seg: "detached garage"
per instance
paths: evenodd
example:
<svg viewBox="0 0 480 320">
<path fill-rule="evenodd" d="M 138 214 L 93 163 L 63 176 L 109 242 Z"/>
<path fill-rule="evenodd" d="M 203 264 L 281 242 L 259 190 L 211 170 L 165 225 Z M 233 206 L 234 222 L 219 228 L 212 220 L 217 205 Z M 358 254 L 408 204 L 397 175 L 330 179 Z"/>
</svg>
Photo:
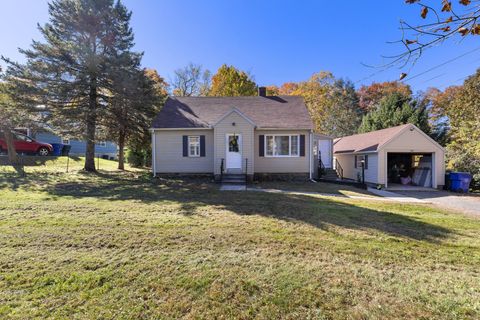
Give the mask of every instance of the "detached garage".
<svg viewBox="0 0 480 320">
<path fill-rule="evenodd" d="M 354 180 L 362 180 L 362 166 L 364 167 L 365 183 L 380 185 L 390 189 L 406 189 L 439 188 L 443 187 L 445 175 L 445 149 L 414 125 L 406 124 L 400 126 L 336 139 L 333 146 L 336 170 L 343 173 L 343 178 Z"/>
</svg>

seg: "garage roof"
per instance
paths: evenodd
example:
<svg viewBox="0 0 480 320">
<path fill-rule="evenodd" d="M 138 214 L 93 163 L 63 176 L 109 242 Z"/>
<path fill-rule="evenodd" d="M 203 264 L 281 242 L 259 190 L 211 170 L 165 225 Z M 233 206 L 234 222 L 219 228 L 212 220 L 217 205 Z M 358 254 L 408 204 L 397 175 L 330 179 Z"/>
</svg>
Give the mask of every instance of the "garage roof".
<svg viewBox="0 0 480 320">
<path fill-rule="evenodd" d="M 374 152 L 378 151 L 380 147 L 388 142 L 408 127 L 417 128 L 411 124 L 405 124 L 398 126 L 389 128 L 370 132 L 362 134 L 353 135 L 340 138 L 334 140 L 334 153 L 338 154 L 343 153 L 353 153 L 370 152 Z"/>
</svg>

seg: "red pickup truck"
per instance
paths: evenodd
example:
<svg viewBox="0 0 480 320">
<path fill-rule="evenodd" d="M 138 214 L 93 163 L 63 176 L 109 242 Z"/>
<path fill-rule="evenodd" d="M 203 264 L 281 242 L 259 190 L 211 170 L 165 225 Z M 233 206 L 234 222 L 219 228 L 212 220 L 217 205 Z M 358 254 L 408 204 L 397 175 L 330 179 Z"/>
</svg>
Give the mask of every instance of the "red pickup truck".
<svg viewBox="0 0 480 320">
<path fill-rule="evenodd" d="M 39 142 L 31 138 L 26 135 L 16 132 L 12 132 L 14 141 L 15 150 L 20 153 L 25 153 L 36 154 L 42 156 L 47 156 L 54 150 L 51 144 Z M 3 132 L 0 132 L 0 153 L 6 152 L 7 147 Z"/>
</svg>

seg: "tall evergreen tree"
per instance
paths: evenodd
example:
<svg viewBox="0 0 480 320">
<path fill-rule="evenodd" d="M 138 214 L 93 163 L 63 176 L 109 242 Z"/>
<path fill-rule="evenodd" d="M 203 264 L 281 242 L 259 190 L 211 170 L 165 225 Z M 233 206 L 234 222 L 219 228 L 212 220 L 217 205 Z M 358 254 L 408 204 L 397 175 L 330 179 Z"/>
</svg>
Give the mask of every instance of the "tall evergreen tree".
<svg viewBox="0 0 480 320">
<path fill-rule="evenodd" d="M 113 95 L 109 102 L 108 113 L 104 123 L 110 136 L 116 137 L 117 143 L 119 149 L 118 168 L 123 170 L 125 157 L 124 154 L 125 147 L 129 139 L 139 140 L 149 128 L 151 120 L 159 110 L 161 104 L 166 95 L 158 92 L 155 81 L 148 77 L 144 70 L 140 69 L 137 62 L 131 61 L 136 65 L 132 65 L 125 70 L 119 69 L 113 78 Z"/>
<path fill-rule="evenodd" d="M 164 103 L 168 95 L 168 85 L 162 77 L 161 78 L 155 69 L 144 69 L 144 78 L 142 78 L 143 88 L 141 101 L 136 102 L 141 104 L 143 109 L 149 114 L 143 123 L 138 123 L 137 129 L 129 137 L 127 141 L 128 150 L 127 159 L 130 165 L 139 167 L 142 166 L 148 166 L 151 162 L 151 154 L 152 150 L 151 145 L 151 134 L 150 130 L 151 120 L 160 110 Z"/>
<path fill-rule="evenodd" d="M 419 101 L 407 98 L 399 94 L 395 93 L 383 98 L 376 107 L 376 108 L 363 117 L 359 132 L 363 133 L 383 129 L 408 123 L 414 124 L 427 134 L 430 134 L 430 128 L 428 118 L 428 113 L 425 105 Z"/>
<path fill-rule="evenodd" d="M 118 52 L 127 51 L 133 46 L 133 35 L 129 27 L 130 13 L 120 1 L 106 0 L 54 0 L 49 5 L 50 21 L 43 26 L 38 26 L 45 42 L 33 41 L 30 49 L 19 51 L 27 57 L 27 63 L 23 65 L 4 59 L 9 63 L 8 78 L 16 83 L 21 93 L 23 101 L 34 100 L 47 106 L 51 119 L 55 120 L 55 125 L 81 136 L 86 140 L 85 171 L 95 171 L 94 155 L 95 151 L 96 129 L 105 114 L 108 101 L 107 93 L 109 88 L 111 66 L 119 61 L 116 58 Z"/>
</svg>

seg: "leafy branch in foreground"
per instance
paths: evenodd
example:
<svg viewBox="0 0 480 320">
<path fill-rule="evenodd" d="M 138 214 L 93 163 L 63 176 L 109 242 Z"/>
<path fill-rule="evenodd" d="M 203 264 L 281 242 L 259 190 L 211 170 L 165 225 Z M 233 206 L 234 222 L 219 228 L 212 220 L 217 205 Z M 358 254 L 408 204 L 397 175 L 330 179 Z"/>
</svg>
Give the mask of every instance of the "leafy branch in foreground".
<svg viewBox="0 0 480 320">
<path fill-rule="evenodd" d="M 458 37 L 463 40 L 464 37 L 480 35 L 480 25 L 478 21 L 480 17 L 480 4 L 478 1 L 464 0 L 460 0 L 455 4 L 447 0 L 438 1 L 438 5 L 429 5 L 425 0 L 404 0 L 407 4 L 419 6 L 419 14 L 424 23 L 413 24 L 402 20 L 400 22 L 400 29 L 402 33 L 402 39 L 392 43 L 402 43 L 404 50 L 400 53 L 395 55 L 383 57 L 391 60 L 386 66 L 400 65 L 402 67 L 410 63 L 414 64 L 421 57 L 425 50 L 442 43 L 451 38 Z M 408 74 L 402 73 L 401 77 L 405 78 Z"/>
</svg>

